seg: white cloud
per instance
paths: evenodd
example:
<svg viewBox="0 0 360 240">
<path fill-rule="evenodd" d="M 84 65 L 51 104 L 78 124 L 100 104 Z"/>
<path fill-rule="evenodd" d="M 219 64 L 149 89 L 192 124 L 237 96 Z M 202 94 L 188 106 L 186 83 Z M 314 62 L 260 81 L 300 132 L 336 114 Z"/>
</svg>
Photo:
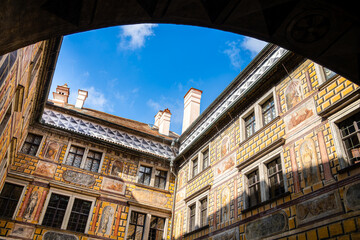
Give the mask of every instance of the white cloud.
<svg viewBox="0 0 360 240">
<path fill-rule="evenodd" d="M 85 99 L 85 104 L 89 107 L 87 108 L 92 108 L 100 111 L 104 111 L 105 109 L 105 108 L 111 111 L 111 107 L 109 106 L 108 102 L 103 93 L 97 90 L 92 86 L 91 87 L 84 90 L 88 91 L 88 96 L 86 100 Z"/>
<path fill-rule="evenodd" d="M 245 37 L 241 45 L 243 48 L 251 52 L 252 56 L 253 57 L 261 51 L 267 44 L 267 43 L 260 40 L 248 37 Z"/>
<path fill-rule="evenodd" d="M 229 48 L 223 51 L 229 57 L 231 65 L 237 69 L 241 70 L 241 61 L 240 54 L 239 41 L 233 41 L 225 43 L 227 44 Z"/>
<path fill-rule="evenodd" d="M 134 25 L 130 25 L 120 26 L 121 30 L 119 47 L 122 49 L 127 50 L 135 50 L 141 48 L 145 45 L 145 41 L 151 36 L 155 36 L 153 28 L 157 27 L 159 25 L 155 24 L 136 24 Z"/>
<path fill-rule="evenodd" d="M 159 110 L 163 110 L 161 109 L 161 105 L 160 103 L 155 101 L 151 99 L 149 99 L 146 104 L 154 110 L 156 111 L 156 114 Z"/>
<path fill-rule="evenodd" d="M 250 52 L 251 58 L 255 57 L 265 46 L 268 43 L 252 38 L 248 37 L 244 37 L 242 41 L 240 40 L 228 42 L 226 44 L 228 48 L 222 52 L 229 56 L 230 61 L 231 65 L 235 68 L 239 70 L 241 70 L 242 61 L 241 56 L 241 52 L 245 51 Z"/>
</svg>

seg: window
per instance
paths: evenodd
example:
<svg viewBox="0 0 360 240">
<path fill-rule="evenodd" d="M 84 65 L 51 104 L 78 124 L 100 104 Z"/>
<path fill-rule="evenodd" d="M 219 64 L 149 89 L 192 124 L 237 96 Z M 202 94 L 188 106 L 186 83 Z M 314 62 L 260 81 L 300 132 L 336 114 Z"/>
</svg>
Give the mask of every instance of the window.
<svg viewBox="0 0 360 240">
<path fill-rule="evenodd" d="M 196 214 L 196 204 L 194 204 L 189 207 L 189 230 L 190 232 L 194 230 L 195 230 L 195 222 L 196 218 L 195 220 Z"/>
<path fill-rule="evenodd" d="M 90 214 L 92 210 L 94 199 L 90 200 L 86 200 L 78 197 L 72 193 L 63 193 L 51 192 L 48 198 L 46 210 L 43 216 L 42 221 L 42 225 L 57 228 L 64 229 L 72 231 L 85 233 L 90 221 Z"/>
<path fill-rule="evenodd" d="M 12 106 L 11 104 L 8 108 L 7 112 L 6 112 L 4 117 L 0 124 L 0 137 L 3 133 L 3 132 L 5 129 L 10 119 L 12 111 Z"/>
<path fill-rule="evenodd" d="M 155 173 L 155 187 L 163 189 L 165 189 L 166 185 L 167 177 L 167 171 L 157 170 L 156 168 Z"/>
<path fill-rule="evenodd" d="M 98 151 L 93 150 L 88 148 L 74 145 L 70 145 L 66 158 L 64 161 L 64 164 L 84 169 L 90 171 L 95 172 L 99 172 L 100 167 L 103 156 L 103 153 Z"/>
<path fill-rule="evenodd" d="M 255 115 L 256 114 L 252 113 L 247 117 L 245 119 L 245 128 L 246 138 L 248 138 L 255 133 Z"/>
<path fill-rule="evenodd" d="M 68 223 L 67 230 L 79 232 L 85 232 L 85 230 L 91 207 L 91 201 L 88 201 L 80 199 L 75 199 Z"/>
<path fill-rule="evenodd" d="M 137 183 L 157 188 L 166 190 L 168 187 L 168 177 L 169 179 L 168 173 L 169 172 L 164 169 L 159 168 L 161 167 L 153 167 L 146 165 L 146 163 L 143 164 L 141 163 L 138 168 Z"/>
<path fill-rule="evenodd" d="M 42 136 L 30 133 L 29 133 L 26 138 L 21 150 L 22 153 L 34 156 L 37 154 L 40 144 L 41 144 Z"/>
<path fill-rule="evenodd" d="M 262 108 L 263 124 L 266 125 L 272 121 L 275 118 L 276 114 L 274 101 L 273 96 L 266 101 L 266 102 L 262 104 Z"/>
<path fill-rule="evenodd" d="M 328 81 L 329 80 L 334 78 L 337 74 L 329 69 L 315 63 L 315 69 L 318 79 L 318 81 L 320 85 Z"/>
<path fill-rule="evenodd" d="M 284 193 L 285 191 L 283 177 L 281 161 L 280 157 L 277 158 L 267 163 L 268 180 L 269 194 L 269 198 L 271 199 Z"/>
<path fill-rule="evenodd" d="M 205 198 L 200 201 L 200 227 L 206 226 L 207 224 L 207 198 Z"/>
<path fill-rule="evenodd" d="M 191 232 L 199 228 L 207 227 L 208 225 L 208 198 L 209 190 L 206 190 L 195 197 L 191 199 L 186 203 L 187 207 L 187 232 Z"/>
<path fill-rule="evenodd" d="M 1 56 L 0 61 L 0 88 L 7 77 L 10 71 L 16 60 L 17 56 L 17 50 L 5 55 L 3 55 Z"/>
<path fill-rule="evenodd" d="M 260 203 L 261 202 L 260 187 L 259 172 L 257 168 L 256 170 L 255 170 L 247 175 L 248 187 L 248 207 L 251 207 L 256 205 Z"/>
<path fill-rule="evenodd" d="M 338 127 L 340 132 L 341 140 L 343 144 L 348 161 L 349 165 L 355 164 L 360 162 L 360 112 L 359 112 L 338 123 Z"/>
<path fill-rule="evenodd" d="M 60 228 L 61 228 L 63 220 L 64 217 L 66 212 L 67 206 L 69 202 L 70 197 L 69 196 L 65 196 L 58 194 L 51 194 L 51 197 L 48 204 L 45 215 L 43 220 L 42 225 L 51 227 Z"/>
<path fill-rule="evenodd" d="M 145 225 L 146 217 L 146 215 L 145 214 L 133 211 L 132 210 L 131 214 L 128 228 L 127 237 L 126 239 L 131 240 L 140 240 L 143 238 Z"/>
<path fill-rule="evenodd" d="M 202 168 L 203 170 L 209 166 L 209 149 L 206 149 L 206 150 L 202 152 Z"/>
<path fill-rule="evenodd" d="M 7 218 L 12 218 L 16 210 L 19 201 L 22 194 L 23 190 L 24 187 L 16 184 L 6 182 L 0 194 L 0 209 L 1 209 L 0 213 L 0 217 Z"/>
<path fill-rule="evenodd" d="M 150 225 L 149 240 L 161 240 L 165 238 L 163 238 L 164 232 L 165 222 L 165 218 L 158 217 L 154 216 L 151 216 Z"/>
<path fill-rule="evenodd" d="M 85 148 L 81 147 L 73 146 L 73 144 L 70 148 L 69 152 L 66 159 L 65 164 L 73 166 L 80 168 L 85 151 Z"/>
<path fill-rule="evenodd" d="M 92 150 L 89 150 L 85 163 L 85 167 L 84 169 L 95 172 L 99 172 L 98 171 L 100 164 L 102 156 L 102 154 L 101 152 L 97 152 Z"/>
<path fill-rule="evenodd" d="M 192 175 L 193 177 L 197 175 L 198 173 L 198 158 L 196 158 L 192 160 Z"/>
<path fill-rule="evenodd" d="M 138 178 L 138 183 L 140 183 L 146 185 L 150 185 L 151 177 L 152 173 L 152 169 L 151 167 L 141 166 L 140 166 Z"/>
<path fill-rule="evenodd" d="M 282 148 L 283 147 L 279 146 L 274 150 L 269 149 L 268 152 L 264 152 L 264 156 L 259 159 L 251 164 L 250 165 L 246 165 L 243 169 L 239 169 L 243 177 L 243 185 L 245 186 L 244 197 L 243 196 L 244 201 L 243 205 L 245 209 L 253 207 L 265 201 L 275 200 L 277 198 L 284 195 L 287 191 L 287 187 L 284 175 L 283 156 Z"/>
<path fill-rule="evenodd" d="M 323 67 L 324 72 L 326 80 L 328 80 L 332 78 L 336 75 L 337 75 L 336 73 L 327 68 Z"/>
</svg>

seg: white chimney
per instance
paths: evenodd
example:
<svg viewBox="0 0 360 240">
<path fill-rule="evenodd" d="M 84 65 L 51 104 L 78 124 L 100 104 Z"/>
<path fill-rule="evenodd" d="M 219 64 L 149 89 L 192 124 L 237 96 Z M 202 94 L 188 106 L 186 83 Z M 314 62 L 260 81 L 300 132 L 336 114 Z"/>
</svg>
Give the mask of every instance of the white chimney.
<svg viewBox="0 0 360 240">
<path fill-rule="evenodd" d="M 77 108 L 81 108 L 79 109 L 83 108 L 84 103 L 88 95 L 88 92 L 84 90 L 80 90 L 79 88 L 78 93 L 78 98 L 77 96 L 75 107 Z"/>
<path fill-rule="evenodd" d="M 159 110 L 159 111 L 155 116 L 155 121 L 154 125 L 157 127 L 159 127 L 160 121 L 161 116 L 163 115 L 163 111 Z"/>
<path fill-rule="evenodd" d="M 200 114 L 200 103 L 202 92 L 203 91 L 194 88 L 190 88 L 190 90 L 185 94 L 184 99 L 184 111 L 183 118 L 182 133 L 184 133 L 189 126 L 193 123 Z"/>
<path fill-rule="evenodd" d="M 162 113 L 162 114 L 159 121 L 159 133 L 167 136 L 169 135 L 170 127 L 170 125 L 171 113 L 169 109 L 165 109 Z"/>
<path fill-rule="evenodd" d="M 68 103 L 68 98 L 70 93 L 70 89 L 69 89 L 67 84 L 66 83 L 62 86 L 57 85 L 56 92 L 53 92 L 53 101 L 55 105 L 63 106 Z"/>
</svg>

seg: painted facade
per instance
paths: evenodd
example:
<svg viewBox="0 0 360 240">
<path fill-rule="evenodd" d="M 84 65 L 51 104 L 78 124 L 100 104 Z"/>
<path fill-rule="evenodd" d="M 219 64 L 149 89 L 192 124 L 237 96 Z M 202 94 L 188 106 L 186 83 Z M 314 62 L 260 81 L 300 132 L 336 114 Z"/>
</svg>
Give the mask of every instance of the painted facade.
<svg viewBox="0 0 360 240">
<path fill-rule="evenodd" d="M 43 112 L 37 119 L 34 110 L 40 102 L 37 92 L 46 86 L 49 56 L 60 48 L 49 40 L 17 51 L 13 61 L 10 55 L 3 56 L 0 62 L 7 58 L 9 69 L 1 80 L 0 166 L 1 181 L 0 208 L 0 239 L 237 239 L 359 239 L 360 221 L 360 162 L 360 114 L 360 88 L 348 80 L 310 61 L 270 44 L 235 80 L 183 135 L 170 134 L 166 136 L 158 134 L 156 128 L 135 122 L 125 122 L 122 118 L 84 108 L 76 108 L 71 105 L 58 106 L 51 101 L 42 106 Z"/>
</svg>

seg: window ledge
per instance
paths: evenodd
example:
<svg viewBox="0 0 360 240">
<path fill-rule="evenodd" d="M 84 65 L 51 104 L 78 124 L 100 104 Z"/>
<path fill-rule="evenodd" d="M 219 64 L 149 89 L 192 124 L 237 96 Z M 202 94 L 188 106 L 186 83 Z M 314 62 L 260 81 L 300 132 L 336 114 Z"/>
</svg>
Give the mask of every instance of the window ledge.
<svg viewBox="0 0 360 240">
<path fill-rule="evenodd" d="M 170 194 L 170 191 L 165 189 L 158 188 L 153 186 L 146 185 L 144 184 L 138 183 L 134 182 L 136 183 L 131 183 L 129 184 L 133 184 L 139 187 L 145 188 L 153 190 L 158 191 L 165 193 Z"/>
<path fill-rule="evenodd" d="M 338 171 L 339 174 L 342 174 L 358 168 L 360 168 L 360 162 L 355 164 L 354 164 L 346 167 L 339 170 Z"/>
<path fill-rule="evenodd" d="M 208 224 L 204 226 L 196 229 L 190 232 L 186 233 L 185 233 L 183 237 L 186 238 L 186 237 L 201 231 L 204 230 L 208 229 L 209 228 L 209 224 Z"/>
<path fill-rule="evenodd" d="M 275 201 L 279 199 L 287 196 L 290 195 L 290 192 L 288 191 L 284 193 L 277 196 L 273 198 L 260 203 L 251 207 L 245 209 L 240 212 L 243 214 L 244 214 L 260 207 Z"/>
</svg>

